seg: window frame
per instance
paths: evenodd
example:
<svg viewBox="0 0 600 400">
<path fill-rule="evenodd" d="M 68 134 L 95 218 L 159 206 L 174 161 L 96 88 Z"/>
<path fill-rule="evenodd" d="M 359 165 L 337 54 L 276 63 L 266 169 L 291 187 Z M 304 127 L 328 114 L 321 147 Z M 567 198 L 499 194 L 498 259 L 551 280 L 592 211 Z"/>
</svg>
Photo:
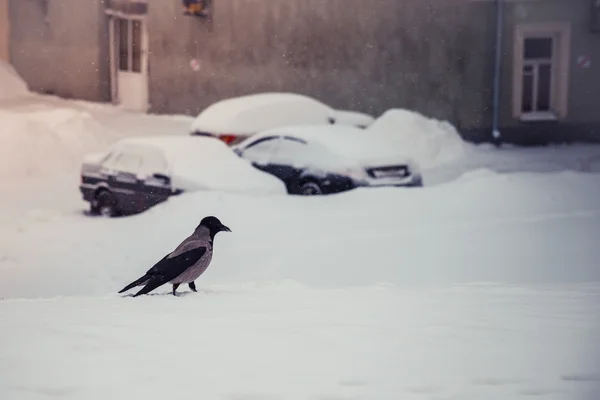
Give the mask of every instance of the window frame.
<svg viewBox="0 0 600 400">
<path fill-rule="evenodd" d="M 549 22 L 547 23 L 531 23 L 519 24 L 515 27 L 514 34 L 513 57 L 513 83 L 512 110 L 513 118 L 523 121 L 552 121 L 566 118 L 568 111 L 569 68 L 571 48 L 571 28 L 569 22 Z M 528 65 L 536 64 L 536 62 L 527 62 L 524 55 L 525 41 L 531 38 L 549 38 L 550 36 L 553 41 L 551 65 L 550 104 L 550 111 L 538 111 L 527 112 L 523 111 L 524 67 Z"/>
</svg>

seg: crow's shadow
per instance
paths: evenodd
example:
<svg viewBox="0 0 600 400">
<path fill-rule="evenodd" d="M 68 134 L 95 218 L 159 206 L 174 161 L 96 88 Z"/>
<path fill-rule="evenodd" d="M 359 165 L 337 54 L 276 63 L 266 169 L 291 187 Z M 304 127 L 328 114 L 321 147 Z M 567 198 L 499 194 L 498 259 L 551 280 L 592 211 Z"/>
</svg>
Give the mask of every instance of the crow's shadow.
<svg viewBox="0 0 600 400">
<path fill-rule="evenodd" d="M 194 295 L 205 294 L 209 293 L 201 290 L 198 290 L 197 294 L 192 291 L 181 292 L 177 292 L 176 296 L 173 296 L 172 292 L 156 293 L 149 293 L 138 297 L 151 296 L 160 296 L 181 297 L 192 296 Z M 133 298 L 134 294 L 126 294 L 128 295 L 123 295 L 119 297 L 125 298 L 128 297 Z"/>
</svg>

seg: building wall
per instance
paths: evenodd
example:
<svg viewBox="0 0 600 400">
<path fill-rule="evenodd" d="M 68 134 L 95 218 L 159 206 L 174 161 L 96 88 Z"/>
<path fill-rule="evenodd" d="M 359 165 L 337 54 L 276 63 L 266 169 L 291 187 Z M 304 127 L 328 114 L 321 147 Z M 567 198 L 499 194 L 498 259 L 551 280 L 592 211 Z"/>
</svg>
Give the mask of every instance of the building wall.
<svg viewBox="0 0 600 400">
<path fill-rule="evenodd" d="M 150 102 L 152 111 L 196 114 L 211 103 L 227 97 L 262 91 L 293 91 L 308 94 L 336 107 L 368 112 L 376 116 L 393 107 L 408 107 L 434 117 L 447 119 L 460 127 L 472 128 L 490 125 L 490 116 L 494 29 L 494 6 L 488 3 L 459 0 L 285 0 L 214 0 L 213 22 L 182 15 L 179 0 L 149 3 L 150 66 Z M 188 64 L 193 57 L 200 61 L 200 71 L 193 71 Z"/>
<path fill-rule="evenodd" d="M 63 0 L 10 0 L 11 38 L 10 59 L 15 68 L 28 84 L 31 90 L 43 93 L 55 94 L 63 97 L 102 101 L 108 100 L 110 95 L 108 76 L 109 71 L 106 59 L 108 42 L 104 5 L 99 1 Z"/>
<path fill-rule="evenodd" d="M 507 135 L 509 140 L 518 143 L 537 143 L 549 141 L 600 140 L 600 101 L 595 98 L 600 92 L 600 34 L 590 32 L 590 19 L 591 0 L 550 0 L 528 1 L 508 1 L 506 7 L 505 32 L 503 45 L 504 49 L 504 58 L 502 79 L 501 122 L 503 132 Z M 531 22 L 569 22 L 571 33 L 568 82 L 567 113 L 563 120 L 555 122 L 522 123 L 512 116 L 512 103 L 513 91 L 512 84 L 513 74 L 521 71 L 513 71 L 514 28 L 518 24 Z M 592 63 L 590 68 L 583 69 L 577 65 L 577 58 L 581 55 L 591 56 Z"/>
<path fill-rule="evenodd" d="M 0 0 L 0 60 L 9 61 L 9 45 L 10 41 L 9 39 L 10 25 L 8 4 L 8 0 Z"/>
</svg>

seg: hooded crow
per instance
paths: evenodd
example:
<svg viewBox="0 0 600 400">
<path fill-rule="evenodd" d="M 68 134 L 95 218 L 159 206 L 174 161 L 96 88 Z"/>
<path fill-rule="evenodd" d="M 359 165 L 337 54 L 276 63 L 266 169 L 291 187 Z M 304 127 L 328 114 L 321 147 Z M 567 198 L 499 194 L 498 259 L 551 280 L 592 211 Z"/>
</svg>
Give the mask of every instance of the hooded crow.
<svg viewBox="0 0 600 400">
<path fill-rule="evenodd" d="M 232 232 L 229 228 L 221 223 L 219 219 L 213 216 L 204 217 L 192 234 L 185 239 L 176 249 L 167 255 L 146 272 L 147 273 L 118 292 L 122 293 L 138 286 L 145 286 L 132 297 L 146 294 L 167 283 L 172 284 L 172 292 L 175 296 L 177 288 L 182 284 L 187 284 L 192 291 L 197 292 L 194 281 L 207 269 L 211 261 L 213 250 L 213 241 L 216 234 L 221 231 Z"/>
</svg>

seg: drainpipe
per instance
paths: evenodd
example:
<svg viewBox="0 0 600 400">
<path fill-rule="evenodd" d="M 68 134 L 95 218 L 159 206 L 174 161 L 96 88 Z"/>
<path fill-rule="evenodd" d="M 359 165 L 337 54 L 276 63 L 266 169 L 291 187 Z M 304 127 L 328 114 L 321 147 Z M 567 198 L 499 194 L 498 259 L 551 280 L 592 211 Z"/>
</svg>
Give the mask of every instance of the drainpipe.
<svg viewBox="0 0 600 400">
<path fill-rule="evenodd" d="M 495 49 L 495 59 L 493 83 L 493 106 L 492 129 L 492 135 L 495 140 L 498 141 L 500 137 L 500 133 L 498 125 L 499 115 L 500 84 L 501 67 L 502 59 L 502 36 L 503 30 L 504 8 L 504 0 L 495 0 L 496 6 L 496 26 Z"/>
</svg>

